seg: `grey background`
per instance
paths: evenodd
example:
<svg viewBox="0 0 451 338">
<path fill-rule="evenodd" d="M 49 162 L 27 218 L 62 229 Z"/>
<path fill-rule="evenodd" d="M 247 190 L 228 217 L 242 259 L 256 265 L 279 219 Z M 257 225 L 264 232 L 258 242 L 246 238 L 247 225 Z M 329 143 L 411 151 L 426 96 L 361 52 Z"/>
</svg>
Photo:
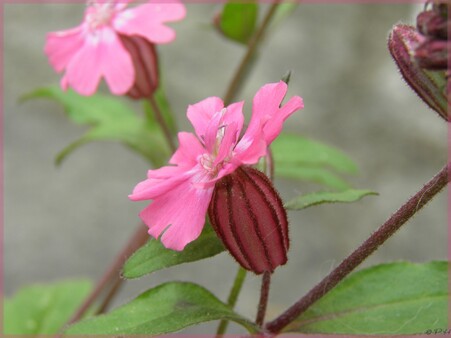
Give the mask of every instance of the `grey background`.
<svg viewBox="0 0 451 338">
<path fill-rule="evenodd" d="M 267 318 L 274 317 L 310 288 L 334 267 L 443 166 L 447 157 L 447 125 L 424 105 L 403 82 L 386 48 L 387 31 L 398 21 L 412 23 L 416 12 L 422 7 L 403 4 L 301 4 L 292 16 L 277 27 L 267 39 L 255 68 L 239 97 L 250 102 L 257 89 L 265 83 L 277 81 L 289 68 L 293 72 L 288 95 L 302 95 L 306 107 L 287 122 L 284 130 L 301 134 L 338 147 L 350 155 L 361 166 L 360 176 L 349 178 L 355 187 L 374 189 L 380 196 L 367 198 L 355 204 L 318 207 L 290 214 L 291 246 L 288 265 L 278 269 L 273 279 Z M 50 67 L 43 53 L 46 32 L 70 28 L 80 23 L 83 4 L 10 4 L 5 6 L 4 17 L 4 283 L 7 297 L 29 283 L 55 281 L 66 278 L 84 276 L 96 280 L 139 224 L 138 213 L 147 203 L 132 203 L 126 198 L 136 183 L 144 179 L 148 166 L 144 161 L 117 143 L 93 143 L 79 149 L 58 169 L 53 163 L 55 154 L 87 129 L 69 123 L 58 104 L 42 100 L 17 104 L 19 96 L 37 87 L 57 83 L 60 78 Z M 177 41 L 159 48 L 166 90 L 182 130 L 192 130 L 185 116 L 186 106 L 212 95 L 223 96 L 225 88 L 244 53 L 244 47 L 220 38 L 209 26 L 210 20 L 220 8 L 220 4 L 189 4 L 187 19 L 172 25 L 177 31 Z M 447 221 L 446 194 L 442 193 L 362 266 L 386 261 L 409 260 L 419 262 L 447 258 Z M 166 280 L 187 280 L 201 283 L 225 301 L 237 267 L 226 253 L 212 259 L 169 269 L 127 284 L 116 301 L 117 305 Z M 237 308 L 240 313 L 254 318 L 260 283 L 260 278 L 249 274 Z M 285 200 L 313 188 L 302 183 L 279 180 L 275 183 Z M 211 323 L 184 331 L 192 333 L 211 332 L 217 324 Z M 240 328 L 233 326 L 234 332 L 241 332 Z"/>
</svg>

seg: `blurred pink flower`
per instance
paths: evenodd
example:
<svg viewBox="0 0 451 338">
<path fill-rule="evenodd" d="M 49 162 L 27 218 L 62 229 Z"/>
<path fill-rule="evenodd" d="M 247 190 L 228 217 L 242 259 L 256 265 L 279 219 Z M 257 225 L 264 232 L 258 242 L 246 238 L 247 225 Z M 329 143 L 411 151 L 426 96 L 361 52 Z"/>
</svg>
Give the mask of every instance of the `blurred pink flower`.
<svg viewBox="0 0 451 338">
<path fill-rule="evenodd" d="M 184 132 L 178 133 L 179 147 L 170 160 L 170 166 L 148 171 L 147 179 L 138 184 L 129 197 L 132 201 L 153 200 L 140 214 L 141 219 L 149 226 L 149 234 L 156 238 L 160 238 L 165 247 L 180 251 L 189 243 L 196 239 L 201 233 L 216 181 L 233 172 L 242 165 L 256 164 L 260 158 L 266 155 L 268 147 L 281 131 L 286 118 L 296 111 L 303 108 L 303 100 L 298 96 L 294 96 L 285 105 L 280 106 L 287 91 L 287 85 L 281 81 L 277 83 L 266 84 L 257 92 L 253 100 L 252 115 L 249 125 L 243 137 L 239 138 L 244 120 L 242 110 L 244 102 L 233 103 L 226 107 L 219 97 L 210 97 L 188 107 L 187 115 L 195 130 L 195 134 Z"/>
<path fill-rule="evenodd" d="M 129 52 L 124 46 L 121 38 L 132 36 L 138 36 L 157 44 L 169 43 L 175 39 L 175 34 L 174 30 L 164 25 L 165 22 L 181 20 L 186 16 L 185 6 L 176 0 L 160 0 L 152 1 L 130 9 L 125 9 L 130 0 L 95 0 L 89 2 L 81 25 L 68 30 L 49 33 L 46 40 L 45 51 L 53 68 L 58 72 L 66 71 L 60 83 L 63 89 L 67 89 L 69 86 L 82 95 L 90 95 L 95 92 L 102 77 L 104 77 L 112 93 L 118 95 L 124 94 L 133 86 L 135 79 L 135 71 L 132 58 Z"/>
</svg>

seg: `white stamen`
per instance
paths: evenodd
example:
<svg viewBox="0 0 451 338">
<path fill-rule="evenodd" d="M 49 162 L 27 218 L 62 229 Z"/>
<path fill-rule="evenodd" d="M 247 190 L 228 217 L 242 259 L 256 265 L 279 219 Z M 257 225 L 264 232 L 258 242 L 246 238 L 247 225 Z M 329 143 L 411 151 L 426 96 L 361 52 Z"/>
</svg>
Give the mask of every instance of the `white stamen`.
<svg viewBox="0 0 451 338">
<path fill-rule="evenodd" d="M 227 113 L 227 109 L 223 108 L 222 110 L 214 114 L 216 119 L 219 116 L 216 114 L 220 114 L 220 121 L 222 124 L 218 127 L 215 141 L 214 146 L 210 154 L 204 154 L 198 159 L 203 168 L 207 171 L 209 176 L 213 177 L 217 175 L 219 171 L 229 159 L 229 155 L 223 160 L 215 165 L 216 157 L 218 156 L 228 125 L 223 122 L 224 115 Z"/>
<path fill-rule="evenodd" d="M 109 0 L 104 3 L 100 3 L 94 0 L 88 0 L 87 6 L 92 8 L 91 12 L 88 15 L 86 19 L 91 29 L 96 29 L 101 26 L 109 23 L 114 13 L 114 0 Z"/>
</svg>

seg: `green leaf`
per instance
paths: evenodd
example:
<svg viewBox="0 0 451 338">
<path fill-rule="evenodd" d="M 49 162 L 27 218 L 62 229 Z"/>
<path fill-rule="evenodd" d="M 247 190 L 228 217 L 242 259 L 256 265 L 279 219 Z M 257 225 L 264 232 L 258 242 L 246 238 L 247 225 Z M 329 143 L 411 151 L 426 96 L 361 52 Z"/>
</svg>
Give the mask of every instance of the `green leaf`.
<svg viewBox="0 0 451 338">
<path fill-rule="evenodd" d="M 346 190 L 351 188 L 348 182 L 344 180 L 328 170 L 320 166 L 314 166 L 310 167 L 308 166 L 296 165 L 290 166 L 286 164 L 275 164 L 275 176 L 280 177 L 288 178 L 315 183 L 334 189 L 339 190 Z"/>
<path fill-rule="evenodd" d="M 337 176 L 335 172 L 343 174 L 357 174 L 357 166 L 349 157 L 339 150 L 316 141 L 311 140 L 301 136 L 286 134 L 281 134 L 271 145 L 273 156 L 276 176 L 290 178 L 317 183 L 338 190 L 345 190 L 350 188 L 349 184 L 344 180 Z"/>
<path fill-rule="evenodd" d="M 413 334 L 424 333 L 427 329 L 448 328 L 448 262 L 432 262 L 424 264 L 417 264 L 405 262 L 400 262 L 379 265 L 356 272 L 344 280 L 286 328 L 285 331 L 307 333 L 322 333 L 371 335 L 394 334 Z"/>
<path fill-rule="evenodd" d="M 180 252 L 167 249 L 158 241 L 152 239 L 145 245 L 134 253 L 126 262 L 123 268 L 123 277 L 130 279 L 137 278 L 165 268 L 214 256 L 224 251 L 224 247 L 211 226 L 207 223 L 200 237 L 192 243 L 188 244 L 184 250 Z"/>
<path fill-rule="evenodd" d="M 348 174 L 356 174 L 358 170 L 356 164 L 345 154 L 341 151 L 337 149 L 319 142 L 297 135 L 287 134 L 281 134 L 271 145 L 275 163 L 282 166 L 287 165 L 298 165 L 319 166 L 328 167 L 337 171 L 338 172 Z"/>
<path fill-rule="evenodd" d="M 291 15 L 296 9 L 299 5 L 299 1 L 293 1 L 295 2 L 291 2 L 281 3 L 279 4 L 273 19 L 272 18 L 271 25 L 271 29 L 272 29 L 287 19 L 287 17 Z"/>
<path fill-rule="evenodd" d="M 219 28 L 222 33 L 228 38 L 234 41 L 246 44 L 252 36 L 256 26 L 258 14 L 258 4 L 254 2 L 242 3 L 232 2 L 226 3 L 220 17 Z"/>
<path fill-rule="evenodd" d="M 20 290 L 11 298 L 4 301 L 4 333 L 8 335 L 18 334 L 23 335 L 52 334 L 56 334 L 70 318 L 88 294 L 91 288 L 91 283 L 86 280 L 75 280 L 46 285 L 37 285 L 29 286 Z"/>
<path fill-rule="evenodd" d="M 88 96 L 81 96 L 71 90 L 63 91 L 58 87 L 52 86 L 38 89 L 33 92 L 22 97 L 22 101 L 38 98 L 47 98 L 62 104 L 70 120 L 78 124 L 91 126 L 92 128 L 78 140 L 69 145 L 58 154 L 55 162 L 59 164 L 74 150 L 86 143 L 97 140 L 105 140 L 120 141 L 148 159 L 156 166 L 163 165 L 169 154 L 169 150 L 166 144 L 163 134 L 156 123 L 145 123 L 144 119 L 136 114 L 121 98 L 99 94 Z"/>
<path fill-rule="evenodd" d="M 65 334 L 85 335 L 90 334 L 141 334 L 154 335 L 178 331 L 189 326 L 209 321 L 223 319 L 231 320 L 242 325 L 252 332 L 256 330 L 255 324 L 235 313 L 206 289 L 196 284 L 185 282 L 169 282 L 156 287 L 145 292 L 129 303 L 118 308 L 105 315 L 89 318 L 69 327 Z"/>
<path fill-rule="evenodd" d="M 327 203 L 348 203 L 357 201 L 366 196 L 371 195 L 377 195 L 377 193 L 369 190 L 364 190 L 351 189 L 338 192 L 317 192 L 303 195 L 296 198 L 286 203 L 285 206 L 287 209 L 296 210 L 300 210 L 312 206 Z"/>
</svg>

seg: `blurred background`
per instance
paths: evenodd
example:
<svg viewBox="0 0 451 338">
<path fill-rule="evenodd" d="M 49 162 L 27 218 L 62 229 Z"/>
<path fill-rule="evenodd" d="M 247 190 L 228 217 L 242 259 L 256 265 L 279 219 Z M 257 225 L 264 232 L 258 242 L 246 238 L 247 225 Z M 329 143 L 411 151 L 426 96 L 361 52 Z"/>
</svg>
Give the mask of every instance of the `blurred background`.
<svg viewBox="0 0 451 338">
<path fill-rule="evenodd" d="M 355 188 L 376 190 L 380 195 L 367 197 L 358 203 L 320 206 L 289 213 L 291 244 L 288 265 L 278 268 L 273 278 L 267 318 L 273 318 L 307 291 L 365 239 L 445 164 L 447 157 L 447 125 L 418 98 L 403 81 L 386 48 L 388 32 L 397 22 L 412 23 L 421 6 L 405 4 L 300 4 L 295 12 L 268 35 L 255 67 L 237 98 L 250 102 L 256 91 L 265 83 L 278 81 L 288 70 L 292 71 L 288 95 L 302 95 L 306 109 L 291 117 L 284 130 L 337 146 L 357 162 L 361 170 L 358 176 L 348 178 Z M 4 9 L 4 268 L 4 291 L 8 297 L 24 285 L 84 276 L 96 281 L 139 225 L 138 213 L 147 203 L 131 203 L 127 197 L 137 182 L 143 180 L 149 167 L 143 159 L 117 143 L 92 143 L 78 149 L 59 167 L 54 166 L 54 157 L 60 150 L 83 134 L 86 129 L 69 122 L 59 105 L 43 99 L 19 104 L 18 97 L 38 87 L 58 83 L 60 77 L 51 69 L 43 52 L 46 32 L 74 27 L 81 22 L 84 4 L 5 4 Z M 245 50 L 243 46 L 226 40 L 211 28 L 212 17 L 221 9 L 221 4 L 187 4 L 187 19 L 171 25 L 178 31 L 175 43 L 158 47 L 166 90 L 181 130 L 192 130 L 185 116 L 187 106 L 209 96 L 222 96 Z M 370 258 L 362 266 L 389 261 L 410 260 L 416 263 L 447 258 L 447 194 L 442 193 Z M 193 281 L 202 284 L 222 299 L 226 299 L 236 271 L 236 264 L 228 254 L 224 253 L 211 259 L 167 269 L 144 278 L 127 282 L 113 306 L 122 304 L 148 288 L 169 280 Z M 236 309 L 253 319 L 259 295 L 260 278 L 249 274 Z M 299 182 L 276 180 L 276 186 L 285 200 L 305 191 L 306 186 Z M 216 322 L 183 331 L 189 333 L 208 333 L 214 330 Z M 238 326 L 232 326 L 231 332 L 242 332 Z M 262 5 L 260 15 L 264 14 L 268 6 Z"/>
</svg>

